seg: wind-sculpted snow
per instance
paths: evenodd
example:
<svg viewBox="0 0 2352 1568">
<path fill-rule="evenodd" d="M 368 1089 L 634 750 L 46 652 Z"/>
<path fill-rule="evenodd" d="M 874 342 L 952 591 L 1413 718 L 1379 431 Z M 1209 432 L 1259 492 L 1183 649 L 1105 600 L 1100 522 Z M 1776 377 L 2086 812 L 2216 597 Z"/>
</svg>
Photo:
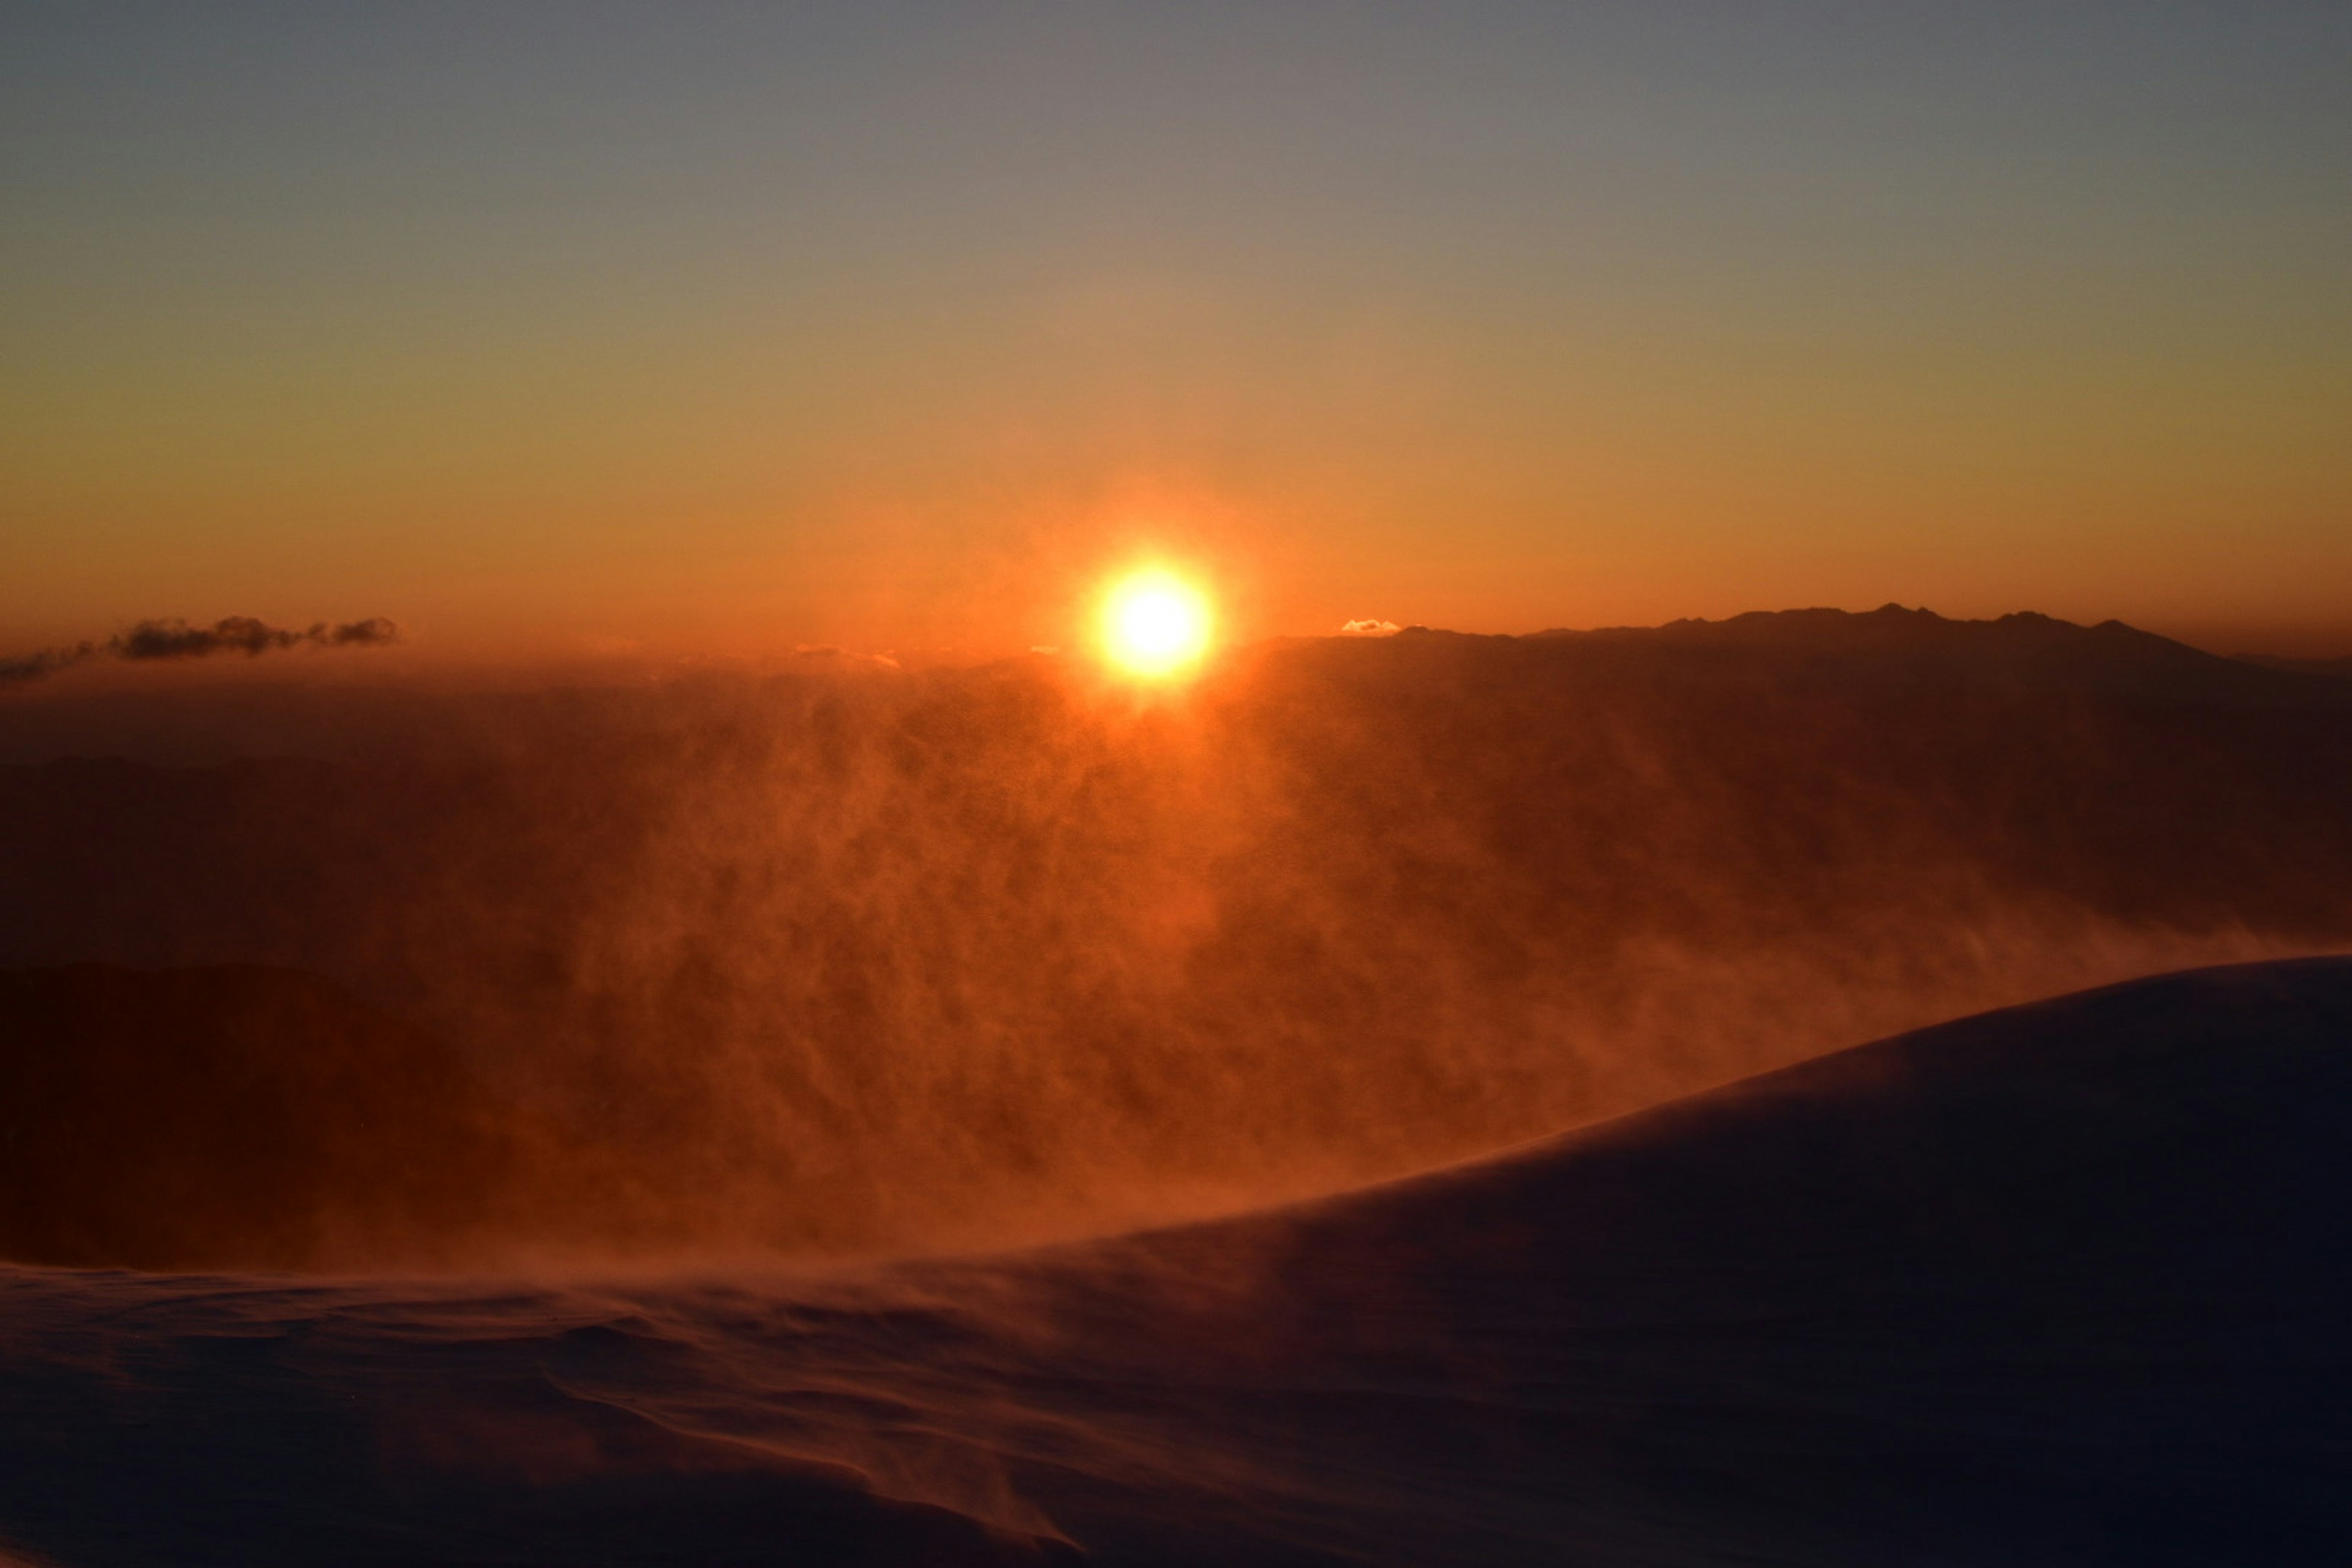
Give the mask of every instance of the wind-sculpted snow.
<svg viewBox="0 0 2352 1568">
<path fill-rule="evenodd" d="M 2337 1563 L 2352 1550 L 2352 1497 L 2341 1484 L 2352 1397 L 2341 1330 L 2352 1310 L 2352 958 L 2190 973 L 1971 1019 L 1825 1058 L 1471 1164 L 1254 1216 L 1025 1254 L 814 1275 L 707 1265 L 689 1276 L 492 1283 L 12 1270 L 0 1277 L 0 1539 L 56 1563 L 974 1563 L 1087 1559 L 1107 1564 L 2097 1564 Z"/>
</svg>

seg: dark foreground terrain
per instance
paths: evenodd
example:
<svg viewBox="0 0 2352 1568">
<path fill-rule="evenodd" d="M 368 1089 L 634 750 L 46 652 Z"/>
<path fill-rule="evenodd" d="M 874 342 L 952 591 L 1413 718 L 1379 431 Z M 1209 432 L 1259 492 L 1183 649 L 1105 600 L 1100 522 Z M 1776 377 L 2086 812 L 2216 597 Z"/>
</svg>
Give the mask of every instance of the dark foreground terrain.
<svg viewBox="0 0 2352 1568">
<path fill-rule="evenodd" d="M 1428 1176 L 1233 1220 L 1000 1258 L 791 1278 L 730 1268 L 564 1282 L 9 1269 L 0 1275 L 0 1536 L 34 1561 L 70 1564 L 958 1564 L 1087 1560 L 1126 1564 L 2318 1564 L 2352 1561 L 2352 959 L 2314 959 L 2186 973 L 1980 1016 L 1862 1047 Z"/>
</svg>

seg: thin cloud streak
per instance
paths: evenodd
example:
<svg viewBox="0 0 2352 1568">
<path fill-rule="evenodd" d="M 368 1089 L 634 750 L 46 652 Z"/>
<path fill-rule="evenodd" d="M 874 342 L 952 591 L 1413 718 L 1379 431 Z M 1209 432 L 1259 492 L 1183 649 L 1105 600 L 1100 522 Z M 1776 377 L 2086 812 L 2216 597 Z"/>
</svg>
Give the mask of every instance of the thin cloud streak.
<svg viewBox="0 0 2352 1568">
<path fill-rule="evenodd" d="M 204 627 L 178 618 L 143 620 L 101 644 L 87 640 L 0 661 L 0 686 L 26 684 L 101 656 L 131 661 L 198 658 L 234 651 L 256 658 L 263 653 L 301 646 L 333 647 L 388 646 L 401 639 L 397 624 L 381 616 L 341 624 L 320 622 L 301 629 L 276 627 L 252 616 L 229 616 Z"/>
</svg>

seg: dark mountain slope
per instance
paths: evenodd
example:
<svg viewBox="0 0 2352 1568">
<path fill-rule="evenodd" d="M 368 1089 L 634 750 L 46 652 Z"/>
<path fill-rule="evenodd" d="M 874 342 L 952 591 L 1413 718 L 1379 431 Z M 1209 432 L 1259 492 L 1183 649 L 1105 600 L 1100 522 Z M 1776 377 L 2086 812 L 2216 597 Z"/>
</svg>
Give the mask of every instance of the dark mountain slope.
<svg viewBox="0 0 2352 1568">
<path fill-rule="evenodd" d="M 329 1266 L 355 1259 L 423 1261 L 462 1249 L 509 1198 L 524 1131 L 442 1041 L 362 1005 L 334 983 L 295 972 L 241 966 L 152 973 L 87 963 L 52 970 L 0 972 L 0 1258 L 24 1262 L 149 1268 Z"/>
</svg>

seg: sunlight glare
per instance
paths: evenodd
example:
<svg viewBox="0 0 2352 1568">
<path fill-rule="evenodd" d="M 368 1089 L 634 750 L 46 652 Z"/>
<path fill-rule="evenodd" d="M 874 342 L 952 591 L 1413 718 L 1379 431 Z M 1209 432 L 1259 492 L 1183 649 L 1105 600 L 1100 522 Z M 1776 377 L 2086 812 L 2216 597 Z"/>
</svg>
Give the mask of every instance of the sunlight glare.
<svg viewBox="0 0 2352 1568">
<path fill-rule="evenodd" d="M 1149 571 L 1129 575 L 1114 586 L 1105 599 L 1102 619 L 1103 645 L 1109 660 L 1129 674 L 1153 678 L 1168 677 L 1191 667 L 1207 652 L 1213 619 L 1206 595 L 1196 587 L 1164 571 Z"/>
</svg>

